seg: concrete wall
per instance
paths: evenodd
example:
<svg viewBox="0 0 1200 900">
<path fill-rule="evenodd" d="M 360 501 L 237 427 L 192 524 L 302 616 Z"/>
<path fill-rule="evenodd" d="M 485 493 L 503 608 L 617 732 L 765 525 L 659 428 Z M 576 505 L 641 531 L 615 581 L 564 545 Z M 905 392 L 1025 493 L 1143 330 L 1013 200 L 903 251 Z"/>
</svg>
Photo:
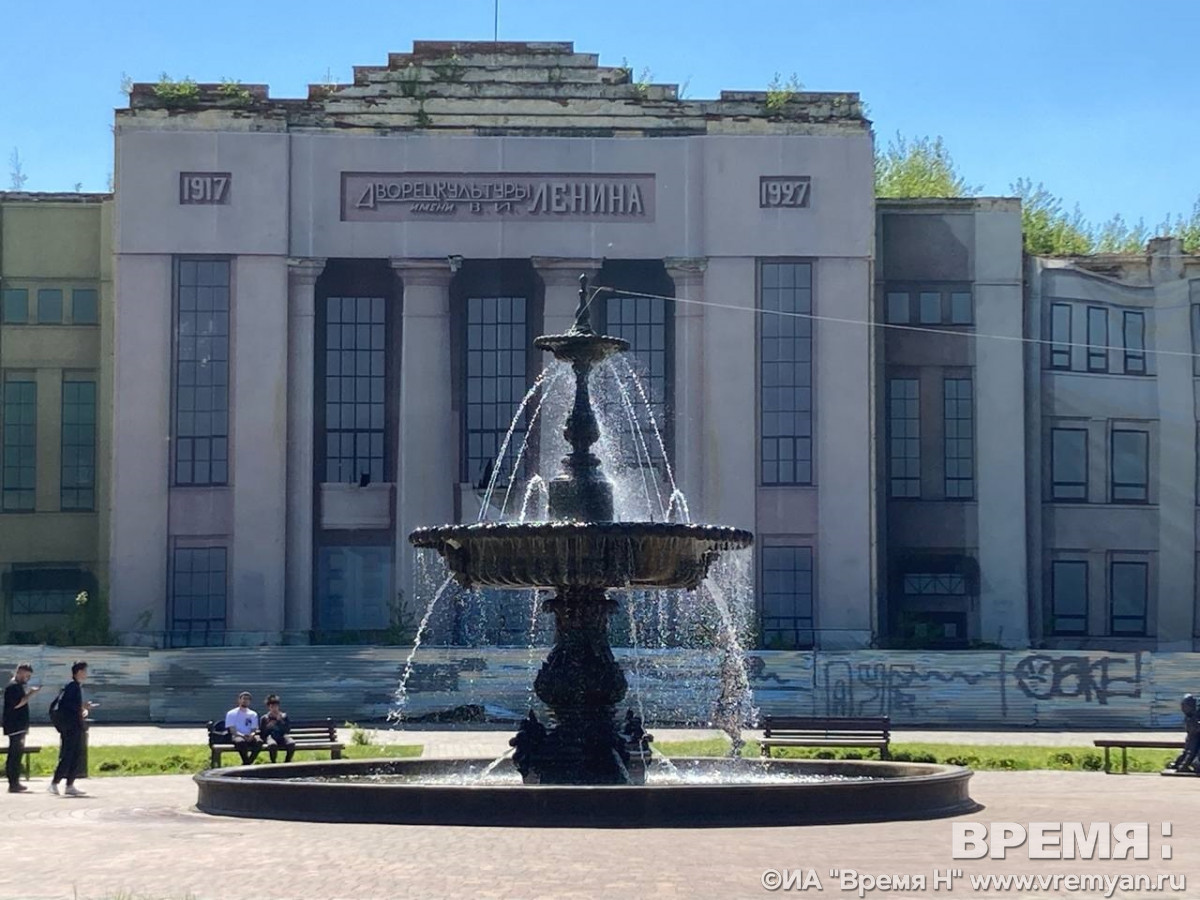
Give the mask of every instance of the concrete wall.
<svg viewBox="0 0 1200 900">
<path fill-rule="evenodd" d="M 755 652 L 746 659 L 755 706 L 764 714 L 889 715 L 894 727 L 933 726 L 991 728 L 1161 728 L 1180 731 L 1179 697 L 1191 690 L 1200 654 L 1116 653 L 1096 650 L 941 653 L 890 651 Z M 408 648 L 356 647 L 269 648 L 162 651 L 0 646 L 0 669 L 11 669 L 18 660 L 32 660 L 38 682 L 52 688 L 68 678 L 70 661 L 82 654 L 90 663 L 89 696 L 102 701 L 97 722 L 165 722 L 197 725 L 227 710 L 239 690 L 250 690 L 257 699 L 272 691 L 280 692 L 293 716 L 359 721 L 383 718 L 394 705 L 394 692 L 408 654 Z M 427 648 L 418 653 L 407 687 L 407 712 L 416 716 L 472 704 L 485 705 L 491 718 L 519 718 L 528 707 L 529 688 L 541 659 L 525 649 Z M 716 698 L 715 661 L 701 651 L 616 651 L 631 676 L 627 704 L 644 708 L 650 723 L 708 722 Z M 49 696 L 34 709 L 35 721 L 45 722 Z"/>
</svg>

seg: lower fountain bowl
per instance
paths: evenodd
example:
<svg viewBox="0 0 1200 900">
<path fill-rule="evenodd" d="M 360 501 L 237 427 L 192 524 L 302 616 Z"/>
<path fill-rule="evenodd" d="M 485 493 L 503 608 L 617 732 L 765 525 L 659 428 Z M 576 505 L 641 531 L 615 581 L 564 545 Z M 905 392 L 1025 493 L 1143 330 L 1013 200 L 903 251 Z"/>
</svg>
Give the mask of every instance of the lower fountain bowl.
<svg viewBox="0 0 1200 900">
<path fill-rule="evenodd" d="M 197 775 L 199 810 L 214 815 L 301 821 L 427 825 L 544 827 L 756 827 L 938 818 L 978 810 L 968 793 L 969 768 L 942 765 L 867 761 L 704 759 L 653 760 L 646 786 L 577 786 L 521 785 L 507 761 L 495 781 L 481 777 L 490 760 L 370 760 L 259 765 L 207 771 Z"/>
</svg>

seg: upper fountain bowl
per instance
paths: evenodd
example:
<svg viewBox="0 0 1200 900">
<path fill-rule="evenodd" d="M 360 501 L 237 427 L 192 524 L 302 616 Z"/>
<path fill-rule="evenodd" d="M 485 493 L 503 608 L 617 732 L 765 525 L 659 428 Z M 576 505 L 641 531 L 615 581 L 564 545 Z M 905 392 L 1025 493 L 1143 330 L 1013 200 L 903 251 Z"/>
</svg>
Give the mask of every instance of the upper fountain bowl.
<svg viewBox="0 0 1200 900">
<path fill-rule="evenodd" d="M 419 528 L 408 537 L 415 547 L 437 549 L 457 581 L 464 587 L 530 588 L 586 587 L 590 588 L 697 589 L 720 552 L 751 546 L 754 536 L 747 530 L 721 526 L 655 522 L 585 522 L 555 521 L 534 523 L 483 523 Z"/>
<path fill-rule="evenodd" d="M 535 338 L 534 345 L 539 349 L 549 352 L 557 359 L 563 362 L 595 364 L 603 361 L 614 354 L 627 351 L 631 345 L 627 340 L 612 336 L 595 334 L 586 326 L 582 329 L 578 326 L 565 334 L 545 335 Z"/>
</svg>

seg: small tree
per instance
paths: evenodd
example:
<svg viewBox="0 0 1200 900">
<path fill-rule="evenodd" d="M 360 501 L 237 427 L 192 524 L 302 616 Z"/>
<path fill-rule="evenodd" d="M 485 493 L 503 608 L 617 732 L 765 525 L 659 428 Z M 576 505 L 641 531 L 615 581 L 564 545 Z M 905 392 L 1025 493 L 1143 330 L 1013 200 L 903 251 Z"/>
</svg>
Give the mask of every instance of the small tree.
<svg viewBox="0 0 1200 900">
<path fill-rule="evenodd" d="M 1091 226 L 1085 221 L 1077 205 L 1070 215 L 1064 211 L 1061 200 L 1052 194 L 1039 182 L 1035 187 L 1031 179 L 1019 179 L 1009 187 L 1011 192 L 1021 200 L 1022 228 L 1025 249 L 1028 253 L 1048 256 L 1081 255 L 1093 252 L 1094 244 Z"/>
<path fill-rule="evenodd" d="M 964 197 L 977 195 L 981 188 L 969 184 L 959 172 L 941 137 L 933 138 L 925 137 L 909 140 L 898 132 L 886 149 L 876 155 L 875 168 L 876 196 L 891 198 L 931 198 Z"/>
</svg>

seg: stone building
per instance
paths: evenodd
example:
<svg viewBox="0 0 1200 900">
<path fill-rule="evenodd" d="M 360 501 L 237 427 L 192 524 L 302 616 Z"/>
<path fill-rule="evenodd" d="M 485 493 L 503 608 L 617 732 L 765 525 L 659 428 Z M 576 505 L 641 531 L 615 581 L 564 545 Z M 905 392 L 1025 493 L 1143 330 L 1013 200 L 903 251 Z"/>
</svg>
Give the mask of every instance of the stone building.
<svg viewBox="0 0 1200 900">
<path fill-rule="evenodd" d="M 871 418 L 868 328 L 814 328 L 806 317 L 754 315 L 756 310 L 868 319 L 874 224 L 872 140 L 857 94 L 724 92 L 718 100 L 680 100 L 673 86 L 643 84 L 567 44 L 418 44 L 379 66 L 356 67 L 353 84 L 311 87 L 307 100 L 270 99 L 265 87 L 201 86 L 194 97 L 138 84 L 116 122 L 116 386 L 111 563 L 114 624 L 126 633 L 145 629 L 177 644 L 308 640 L 312 632 L 385 628 L 395 597 L 411 603 L 408 531 L 420 525 L 472 517 L 516 404 L 541 366 L 528 341 L 571 323 L 581 271 L 612 287 L 710 304 L 621 295 L 595 311 L 605 329 L 630 336 L 669 417 L 676 479 L 701 517 L 756 530 L 769 585 L 764 630 L 768 643 L 866 646 L 875 630 Z"/>
<path fill-rule="evenodd" d="M 111 194 L 0 193 L 0 464 L 0 639 L 23 641 L 63 639 L 61 629 L 81 590 L 93 597 L 104 596 L 108 550 L 106 520 L 111 406 L 110 373 L 111 347 Z"/>
</svg>

